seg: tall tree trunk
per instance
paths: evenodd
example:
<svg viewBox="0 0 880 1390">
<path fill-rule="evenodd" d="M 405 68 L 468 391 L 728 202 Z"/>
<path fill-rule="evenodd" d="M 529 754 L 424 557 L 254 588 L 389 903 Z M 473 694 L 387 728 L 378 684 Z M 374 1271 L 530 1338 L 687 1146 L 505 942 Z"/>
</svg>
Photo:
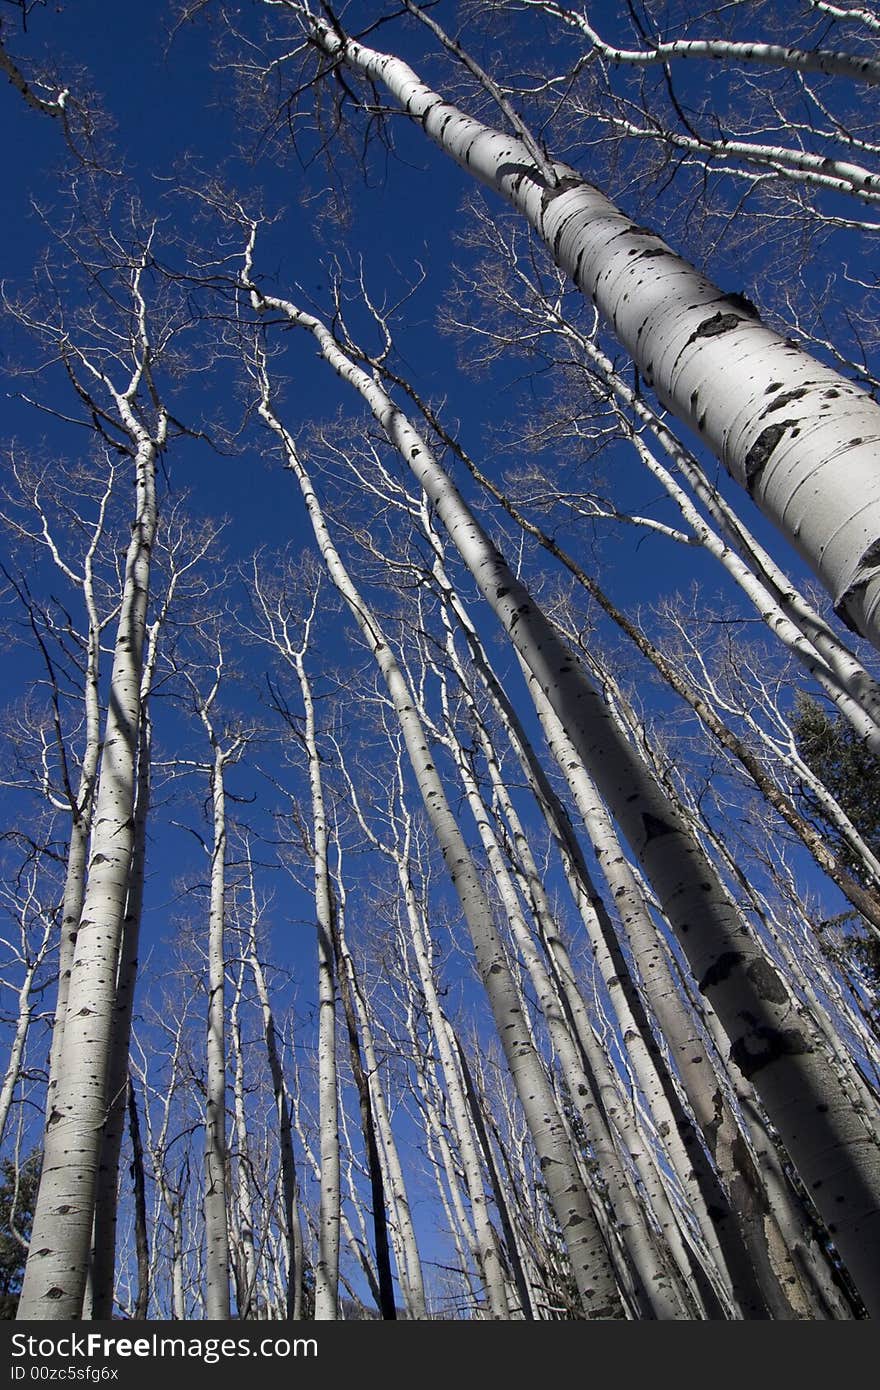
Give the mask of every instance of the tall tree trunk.
<svg viewBox="0 0 880 1390">
<path fill-rule="evenodd" d="M 318 952 L 319 1040 L 319 1093 L 321 1149 L 320 1182 L 319 1251 L 315 1271 L 315 1317 L 319 1320 L 335 1320 L 338 1316 L 340 1201 L 340 1157 L 336 1047 L 336 990 L 333 922 L 335 907 L 328 855 L 329 837 L 316 735 L 314 704 L 301 652 L 295 659 L 305 714 L 305 738 L 312 809 L 312 851 Z"/>
<path fill-rule="evenodd" d="M 246 953 L 253 976 L 261 1011 L 264 1037 L 278 1125 L 281 1173 L 282 1213 L 281 1227 L 287 1249 L 288 1279 L 286 1298 L 286 1317 L 298 1321 L 302 1316 L 303 1280 L 303 1240 L 299 1206 L 295 1156 L 293 1147 L 291 1113 L 278 1042 L 278 1035 L 264 971 L 257 949 L 256 934 L 256 905 L 253 888 L 253 873 L 249 844 L 246 850 L 251 908 Z"/>
<path fill-rule="evenodd" d="M 127 899 L 134 831 L 135 774 L 140 720 L 142 663 L 152 550 L 156 526 L 155 473 L 157 446 L 141 427 L 136 462 L 136 516 L 126 557 L 125 576 L 114 654 L 86 891 L 72 966 L 56 1094 L 46 1128 L 43 1169 L 19 1311 L 20 1318 L 71 1319 L 81 1315 L 91 1243 L 95 1190 L 106 1109 L 106 1089 L 113 1035 L 114 1010 L 121 935 Z"/>
<path fill-rule="evenodd" d="M 377 1150 L 387 1177 L 385 1184 L 397 1229 L 401 1255 L 398 1260 L 399 1276 L 408 1318 L 423 1321 L 427 1316 L 422 1269 L 403 1171 L 385 1097 L 369 1011 L 345 934 L 344 889 L 340 879 L 339 895 L 340 903 L 336 934 L 337 962 L 341 996 L 346 1015 L 350 1012 L 363 1048 L 362 1068 L 367 1085 L 371 1117 L 377 1141 Z"/>
<path fill-rule="evenodd" d="M 220 746 L 215 745 L 211 777 L 213 819 L 208 956 L 208 998 L 206 1047 L 207 1069 L 204 1154 L 204 1213 L 206 1248 L 206 1317 L 213 1320 L 228 1320 L 230 1316 L 230 1261 L 228 1219 L 226 1109 L 225 988 L 225 891 L 227 831 L 225 797 L 225 758 Z"/>
<path fill-rule="evenodd" d="M 880 409 L 870 395 L 766 326 L 677 255 L 655 233 L 636 224 L 569 166 L 556 162 L 539 168 L 524 141 L 470 118 L 423 83 L 405 62 L 349 39 L 324 19 L 311 19 L 310 34 L 327 55 L 385 87 L 404 110 L 457 163 L 519 210 L 546 244 L 557 263 L 595 304 L 664 405 L 695 431 L 822 579 L 841 617 L 880 647 L 880 479 L 874 462 L 874 442 L 880 430 Z"/>
<path fill-rule="evenodd" d="M 129 1086 L 128 1062 L 138 963 L 139 942 L 146 868 L 146 837 L 150 797 L 151 732 L 148 709 L 143 704 L 139 737 L 134 836 L 128 894 L 122 936 L 113 1029 L 113 1047 L 108 1080 L 107 1116 L 104 1131 L 97 1179 L 94 1236 L 91 1272 L 91 1318 L 106 1320 L 112 1318 L 114 1288 L 119 1182 L 119 1164 Z"/>
</svg>

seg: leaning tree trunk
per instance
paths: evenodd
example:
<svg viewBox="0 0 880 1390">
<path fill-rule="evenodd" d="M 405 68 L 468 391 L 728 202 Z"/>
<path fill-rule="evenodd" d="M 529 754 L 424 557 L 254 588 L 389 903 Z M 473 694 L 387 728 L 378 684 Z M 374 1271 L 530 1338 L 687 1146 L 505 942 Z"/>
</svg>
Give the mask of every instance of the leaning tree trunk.
<svg viewBox="0 0 880 1390">
<path fill-rule="evenodd" d="M 156 526 L 155 471 L 157 445 L 137 425 L 136 484 L 137 511 L 127 554 L 93 827 L 88 879 L 71 972 L 55 1098 L 46 1125 L 43 1167 L 18 1317 L 65 1320 L 81 1317 L 91 1246 L 95 1189 L 106 1109 L 106 1089 L 112 1042 L 118 962 L 133 846 L 135 779 L 141 704 L 141 679 L 152 548 Z"/>
<path fill-rule="evenodd" d="M 556 260 L 597 307 L 664 406 L 693 428 L 823 580 L 842 619 L 880 647 L 880 473 L 876 466 L 876 444 L 880 429 L 880 408 L 869 394 L 767 327 L 677 255 L 653 232 L 636 224 L 571 167 L 557 162 L 538 164 L 525 141 L 482 125 L 431 90 L 405 62 L 347 38 L 322 18 L 310 20 L 310 35 L 327 56 L 385 87 L 405 111 L 456 162 L 522 212 Z"/>
</svg>

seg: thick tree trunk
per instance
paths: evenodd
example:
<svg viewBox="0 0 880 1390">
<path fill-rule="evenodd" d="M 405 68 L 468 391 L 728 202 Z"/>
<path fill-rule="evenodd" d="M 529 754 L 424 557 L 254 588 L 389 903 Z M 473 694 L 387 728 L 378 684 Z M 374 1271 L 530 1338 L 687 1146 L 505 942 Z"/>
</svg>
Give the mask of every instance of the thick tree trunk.
<svg viewBox="0 0 880 1390">
<path fill-rule="evenodd" d="M 880 408 L 867 393 L 764 325 L 678 256 L 653 232 L 637 225 L 571 167 L 554 161 L 549 181 L 519 138 L 491 129 L 459 110 L 425 85 L 405 62 L 346 38 L 324 20 L 311 21 L 311 36 L 328 56 L 386 87 L 406 113 L 456 162 L 518 209 L 546 243 L 554 258 L 598 308 L 664 406 L 693 428 L 822 579 L 843 619 L 880 647 L 880 476 L 874 460 L 880 429 Z"/>
<path fill-rule="evenodd" d="M 143 706 L 139 742 L 134 837 L 128 895 L 123 930 L 115 1008 L 112 1055 L 108 1079 L 108 1111 L 103 1138 L 96 1190 L 95 1224 L 91 1274 L 92 1319 L 111 1319 L 113 1308 L 119 1181 L 119 1163 L 126 1112 L 126 1098 L 129 1087 L 128 1060 L 138 963 L 139 941 L 146 867 L 146 834 L 149 808 L 151 743 L 149 713 Z"/>
</svg>

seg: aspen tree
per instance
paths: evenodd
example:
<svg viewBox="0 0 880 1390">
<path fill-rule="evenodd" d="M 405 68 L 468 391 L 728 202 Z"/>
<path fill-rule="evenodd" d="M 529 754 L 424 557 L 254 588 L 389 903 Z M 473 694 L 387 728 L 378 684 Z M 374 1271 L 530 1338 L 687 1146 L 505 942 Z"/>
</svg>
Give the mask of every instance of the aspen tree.
<svg viewBox="0 0 880 1390">
<path fill-rule="evenodd" d="M 873 460 L 874 442 L 880 429 L 880 409 L 870 395 L 778 334 L 675 253 L 656 233 L 636 224 L 571 166 L 550 159 L 537 166 L 527 142 L 475 120 L 430 88 L 403 59 L 367 47 L 296 0 L 286 0 L 284 7 L 301 22 L 306 38 L 333 67 L 340 65 L 387 90 L 403 112 L 468 173 L 515 206 L 546 244 L 557 263 L 596 305 L 663 406 L 692 428 L 819 575 L 840 614 L 853 628 L 880 647 L 880 483 Z"/>
<path fill-rule="evenodd" d="M 126 559 L 93 824 L 87 884 L 72 967 L 57 1091 L 47 1123 L 44 1164 L 19 1317 L 74 1318 L 81 1314 L 87 1272 L 95 1188 L 105 1112 L 118 958 L 133 846 L 135 779 L 140 713 L 142 666 L 152 550 L 157 521 L 155 466 L 168 437 L 169 417 L 154 383 L 151 339 L 143 281 L 150 241 L 129 270 L 131 313 L 129 373 L 124 385 L 114 384 L 112 365 L 68 340 L 62 348 L 77 389 L 109 429 L 116 429 L 134 463 L 136 509 Z"/>
</svg>

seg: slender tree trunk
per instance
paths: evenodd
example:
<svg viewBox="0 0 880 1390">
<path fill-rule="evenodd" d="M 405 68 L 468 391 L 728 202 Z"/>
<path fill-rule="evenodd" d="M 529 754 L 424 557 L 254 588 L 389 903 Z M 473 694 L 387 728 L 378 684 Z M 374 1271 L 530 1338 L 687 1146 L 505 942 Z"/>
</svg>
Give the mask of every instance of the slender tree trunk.
<svg viewBox="0 0 880 1390">
<path fill-rule="evenodd" d="M 321 1187 L 318 1260 L 316 1265 L 315 1316 L 317 1320 L 335 1320 L 338 1316 L 340 1198 L 340 1159 L 336 1046 L 336 985 L 334 963 L 334 920 L 335 908 L 328 856 L 329 840 L 315 724 L 314 705 L 302 655 L 298 652 L 295 661 L 305 713 L 305 739 L 312 807 L 312 843 L 318 947 L 319 1036 L 319 1093 L 321 1148 Z"/>
<path fill-rule="evenodd" d="M 442 1010 L 434 977 L 429 938 L 412 880 L 410 867 L 411 821 L 406 813 L 403 842 L 394 859 L 407 917 L 409 940 L 411 944 L 433 1038 L 437 1049 L 470 1204 L 473 1226 L 470 1242 L 474 1259 L 485 1289 L 490 1317 L 505 1320 L 509 1315 L 508 1301 L 505 1293 L 497 1239 L 490 1219 L 477 1145 L 474 1139 L 466 1096 L 455 1052 L 450 1044 L 449 1027 Z M 528 1316 L 529 1300 L 523 1295 L 524 1316 Z"/>
<path fill-rule="evenodd" d="M 563 1073 L 572 1107 L 578 1115 L 599 1168 L 602 1193 L 593 1191 L 593 1206 L 599 1211 L 603 1193 L 610 1205 L 613 1224 L 605 1236 L 610 1247 L 616 1235 L 628 1257 L 628 1265 L 622 1260 L 617 1279 L 624 1287 L 629 1284 L 635 1315 L 667 1319 L 686 1315 L 681 1296 L 656 1250 L 653 1235 L 626 1181 L 608 1128 L 606 1108 L 600 1099 L 594 1064 L 602 1067 L 603 1059 L 591 1048 L 591 1059 L 578 1053 L 560 997 L 530 933 L 474 775 L 452 730 L 447 737 L 480 837 L 511 928 L 512 937 L 528 973 Z M 478 711 L 468 704 L 472 721 L 479 718 Z M 554 926 L 550 928 L 554 938 L 558 935 Z"/>
<path fill-rule="evenodd" d="M 385 1098 L 369 1012 L 345 935 L 344 890 L 340 880 L 340 912 L 336 923 L 337 971 L 340 981 L 340 991 L 347 1017 L 351 1012 L 350 1034 L 353 1023 L 363 1049 L 362 1071 L 367 1085 L 371 1119 L 376 1138 L 377 1156 L 384 1159 L 383 1169 L 387 1176 L 385 1183 L 393 1212 L 402 1256 L 397 1262 L 408 1318 L 422 1321 L 427 1317 L 421 1264 L 402 1167 Z"/>
<path fill-rule="evenodd" d="M 256 913 L 253 892 L 253 878 L 249 845 L 246 850 L 251 898 L 252 915 L 248 937 L 247 954 L 260 1005 L 266 1049 L 279 1132 L 282 1203 L 282 1231 L 287 1249 L 288 1279 L 286 1298 L 286 1317 L 297 1321 L 302 1317 L 303 1277 L 303 1241 L 298 1199 L 298 1190 L 290 1108 L 278 1044 L 278 1036 L 264 971 L 258 953 L 255 933 Z"/>
<path fill-rule="evenodd" d="M 8 1063 L 0 1090 L 0 1144 L 4 1136 L 16 1087 L 21 1079 L 22 1064 L 33 1011 L 32 991 L 35 978 L 49 951 L 50 933 L 50 922 L 47 915 L 44 920 L 42 941 L 26 965 L 24 976 L 18 990 L 18 1014 Z"/>
<path fill-rule="evenodd" d="M 52 1113 L 62 1054 L 70 979 L 85 893 L 87 861 L 101 748 L 100 728 L 101 716 L 99 685 L 102 625 L 95 604 L 93 569 L 94 552 L 97 542 L 97 533 L 84 561 L 82 588 L 88 619 L 85 666 L 83 680 L 84 746 L 75 804 L 72 808 L 59 942 L 59 976 L 49 1066 L 46 1109 L 47 1117 Z"/>
<path fill-rule="evenodd" d="M 255 1246 L 253 1206 L 250 1173 L 252 1161 L 245 1098 L 245 1066 L 240 1014 L 245 963 L 242 962 L 237 978 L 234 998 L 230 1013 L 230 1032 L 234 1065 L 233 1088 L 233 1107 L 236 1147 L 235 1173 L 239 1228 L 233 1265 L 236 1283 L 236 1305 L 238 1317 L 242 1320 L 256 1318 L 257 1266 Z"/>
<path fill-rule="evenodd" d="M 204 1160 L 205 1179 L 204 1208 L 206 1251 L 206 1316 L 213 1320 L 228 1320 L 230 1316 L 230 1261 L 228 1219 L 226 1113 L 225 984 L 225 893 L 227 833 L 225 795 L 225 758 L 222 750 L 215 743 L 211 779 L 213 821 L 208 956 L 207 1067 Z"/>
<path fill-rule="evenodd" d="M 379 1312 L 384 1320 L 397 1320 L 396 1307 L 388 1226 L 388 1215 L 384 1169 L 380 1154 L 374 1102 L 373 1070 L 368 1074 L 362 1051 L 359 1027 L 359 1012 L 355 1002 L 356 983 L 353 965 L 345 947 L 344 928 L 344 888 L 341 878 L 341 865 L 337 865 L 335 877 L 334 907 L 331 924 L 335 971 L 347 1031 L 351 1069 L 358 1096 L 360 1121 L 367 1162 L 372 1208 L 375 1259 L 379 1291 Z M 307 743 L 309 756 L 318 760 L 317 746 Z M 299 678 L 305 679 L 304 669 Z"/>
</svg>

